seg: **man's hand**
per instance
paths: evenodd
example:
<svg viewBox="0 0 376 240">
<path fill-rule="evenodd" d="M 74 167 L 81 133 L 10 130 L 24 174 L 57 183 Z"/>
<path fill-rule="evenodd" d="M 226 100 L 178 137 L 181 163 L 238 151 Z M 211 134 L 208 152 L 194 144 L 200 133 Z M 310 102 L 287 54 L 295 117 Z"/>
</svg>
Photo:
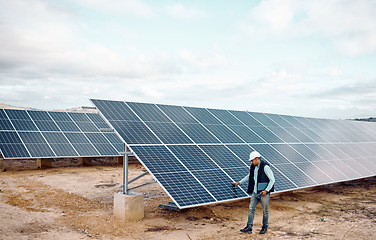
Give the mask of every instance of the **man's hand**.
<svg viewBox="0 0 376 240">
<path fill-rule="evenodd" d="M 265 190 L 264 190 L 259 193 L 262 195 L 266 195 L 268 192 Z"/>
<path fill-rule="evenodd" d="M 232 182 L 232 184 L 236 187 L 241 183 L 238 182 Z"/>
</svg>

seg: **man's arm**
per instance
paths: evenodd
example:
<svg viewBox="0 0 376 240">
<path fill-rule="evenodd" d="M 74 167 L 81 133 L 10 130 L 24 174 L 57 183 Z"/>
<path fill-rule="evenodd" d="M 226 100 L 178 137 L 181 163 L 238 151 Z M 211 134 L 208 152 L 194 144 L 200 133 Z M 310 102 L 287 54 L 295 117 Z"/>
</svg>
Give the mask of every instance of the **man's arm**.
<svg viewBox="0 0 376 240">
<path fill-rule="evenodd" d="M 243 179 L 238 182 L 233 182 L 232 184 L 236 185 L 235 186 L 235 187 L 239 185 L 240 184 L 245 183 L 249 181 L 249 178 L 250 174 L 248 174 L 248 175 L 243 178 Z"/>
</svg>

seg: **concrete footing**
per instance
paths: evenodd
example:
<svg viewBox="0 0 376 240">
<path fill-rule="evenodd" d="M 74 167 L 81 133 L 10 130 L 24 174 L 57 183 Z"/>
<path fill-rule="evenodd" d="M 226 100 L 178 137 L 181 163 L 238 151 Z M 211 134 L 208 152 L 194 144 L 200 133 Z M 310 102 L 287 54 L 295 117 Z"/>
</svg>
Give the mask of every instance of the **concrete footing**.
<svg viewBox="0 0 376 240">
<path fill-rule="evenodd" d="M 128 195 L 121 193 L 115 193 L 114 196 L 114 216 L 124 221 L 135 221 L 144 218 L 144 196 L 140 194 L 133 193 L 132 195 Z"/>
<path fill-rule="evenodd" d="M 37 159 L 37 168 L 42 169 L 51 168 L 52 164 L 52 159 L 50 158 L 41 158 Z"/>
<path fill-rule="evenodd" d="M 92 164 L 92 158 L 90 157 L 79 157 L 78 160 L 78 165 L 85 166 L 91 166 Z"/>
</svg>

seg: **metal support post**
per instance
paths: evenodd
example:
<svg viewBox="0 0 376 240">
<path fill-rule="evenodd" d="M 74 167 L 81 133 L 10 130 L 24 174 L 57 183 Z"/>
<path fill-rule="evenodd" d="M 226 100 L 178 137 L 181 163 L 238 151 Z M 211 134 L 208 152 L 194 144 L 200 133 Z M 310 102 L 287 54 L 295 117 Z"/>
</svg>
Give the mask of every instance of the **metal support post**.
<svg viewBox="0 0 376 240">
<path fill-rule="evenodd" d="M 123 194 L 129 195 L 128 194 L 128 157 L 131 152 L 129 150 L 126 145 L 124 145 L 125 149 L 125 151 L 123 157 Z"/>
</svg>

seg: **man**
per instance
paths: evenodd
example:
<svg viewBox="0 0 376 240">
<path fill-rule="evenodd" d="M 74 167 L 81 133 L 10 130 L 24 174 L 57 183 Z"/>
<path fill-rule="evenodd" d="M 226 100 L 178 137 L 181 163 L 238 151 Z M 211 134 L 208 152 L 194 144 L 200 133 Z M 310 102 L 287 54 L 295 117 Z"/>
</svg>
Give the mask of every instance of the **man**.
<svg viewBox="0 0 376 240">
<path fill-rule="evenodd" d="M 275 179 L 272 171 L 269 165 L 266 161 L 261 160 L 261 155 L 256 151 L 250 152 L 250 160 L 252 164 L 250 168 L 250 173 L 240 181 L 231 183 L 236 186 L 235 187 L 242 183 L 248 182 L 248 188 L 247 192 L 251 195 L 247 225 L 245 228 L 240 230 L 241 232 L 246 233 L 252 233 L 253 222 L 255 210 L 258 203 L 261 202 L 263 213 L 263 225 L 260 234 L 266 234 L 268 226 L 268 221 L 269 213 L 268 208 L 270 196 L 270 192 L 274 192 L 274 187 Z"/>
</svg>

